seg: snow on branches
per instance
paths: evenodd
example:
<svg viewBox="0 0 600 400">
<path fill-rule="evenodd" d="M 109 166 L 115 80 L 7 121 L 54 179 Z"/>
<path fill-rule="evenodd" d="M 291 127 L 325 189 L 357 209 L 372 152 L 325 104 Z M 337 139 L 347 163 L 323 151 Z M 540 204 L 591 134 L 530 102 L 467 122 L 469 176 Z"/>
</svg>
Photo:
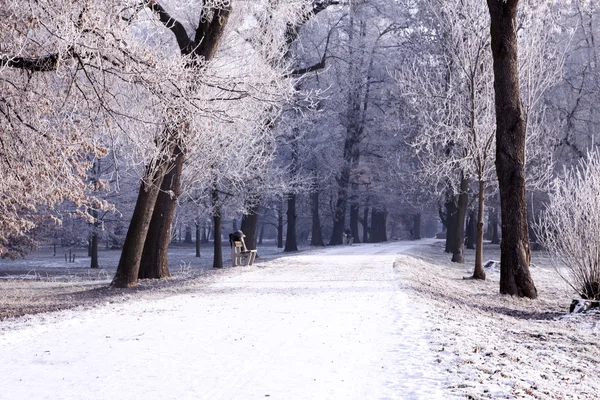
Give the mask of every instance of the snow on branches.
<svg viewBox="0 0 600 400">
<path fill-rule="evenodd" d="M 598 209 L 598 203 L 600 199 L 600 153 L 597 149 L 588 152 L 587 159 L 580 161 L 578 165 L 569 169 L 565 168 L 563 177 L 555 178 L 550 187 L 549 201 L 534 227 L 540 242 L 549 253 L 561 277 L 584 299 L 600 299 L 600 213 Z M 562 267 L 566 270 L 567 274 L 561 273 Z"/>
<path fill-rule="evenodd" d="M 288 78 L 291 69 L 285 58 L 291 28 L 315 10 L 313 2 L 300 0 L 288 1 L 171 0 L 165 1 L 105 0 L 9 1 L 0 9 L 0 174 L 0 254 L 6 254 L 6 245 L 12 238 L 25 235 L 36 225 L 40 208 L 48 210 L 65 201 L 71 203 L 73 212 L 87 215 L 90 209 L 104 208 L 108 205 L 91 197 L 86 177 L 94 159 L 113 151 L 115 159 L 142 172 L 144 182 L 151 185 L 155 169 L 170 158 L 173 145 L 178 145 L 187 156 L 185 188 L 214 178 L 213 170 L 233 156 L 240 165 L 220 171 L 245 171 L 264 168 L 272 157 L 274 142 L 269 127 L 279 114 L 281 105 L 294 95 L 294 81 Z M 203 39 L 205 33 L 220 26 L 226 29 L 220 45 L 206 47 L 218 50 L 216 54 L 194 54 L 195 49 L 184 45 Z M 236 172 L 227 179 L 241 184 L 246 178 Z"/>
</svg>

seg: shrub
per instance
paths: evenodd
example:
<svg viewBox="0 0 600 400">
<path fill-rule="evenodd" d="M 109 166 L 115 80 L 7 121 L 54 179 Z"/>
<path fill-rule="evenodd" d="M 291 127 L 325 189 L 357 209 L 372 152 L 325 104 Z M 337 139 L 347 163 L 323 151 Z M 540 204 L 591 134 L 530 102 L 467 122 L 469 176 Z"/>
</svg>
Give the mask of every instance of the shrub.
<svg viewBox="0 0 600 400">
<path fill-rule="evenodd" d="M 551 184 L 551 189 L 549 195 L 549 202 L 534 227 L 541 243 L 549 253 L 560 276 L 584 299 L 600 299 L 600 153 L 594 150 L 589 152 L 586 159 L 570 169 L 565 168 L 563 177 L 555 179 Z M 565 267 L 567 273 L 562 272 L 561 267 Z"/>
</svg>

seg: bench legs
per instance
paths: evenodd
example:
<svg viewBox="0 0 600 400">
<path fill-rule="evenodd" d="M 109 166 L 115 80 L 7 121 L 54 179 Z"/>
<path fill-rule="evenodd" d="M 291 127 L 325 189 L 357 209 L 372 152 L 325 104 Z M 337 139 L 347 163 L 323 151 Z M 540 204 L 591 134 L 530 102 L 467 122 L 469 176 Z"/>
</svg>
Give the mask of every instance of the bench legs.
<svg viewBox="0 0 600 400">
<path fill-rule="evenodd" d="M 257 252 L 256 250 L 249 250 L 246 252 L 240 253 L 236 253 L 232 252 L 232 267 L 247 265 L 245 266 L 249 266 L 253 265 L 254 260 L 255 260 Z M 244 265 L 243 258 L 246 258 L 246 262 Z"/>
</svg>

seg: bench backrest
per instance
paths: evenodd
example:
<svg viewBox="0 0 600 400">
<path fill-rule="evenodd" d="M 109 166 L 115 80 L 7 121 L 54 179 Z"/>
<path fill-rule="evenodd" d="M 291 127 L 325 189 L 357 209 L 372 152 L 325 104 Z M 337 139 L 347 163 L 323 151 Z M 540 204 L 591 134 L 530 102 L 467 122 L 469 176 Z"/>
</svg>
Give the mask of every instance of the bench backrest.
<svg viewBox="0 0 600 400">
<path fill-rule="evenodd" d="M 233 241 L 232 246 L 235 252 L 241 251 L 242 252 L 247 252 L 247 249 L 243 240 L 243 238 L 242 237 L 241 241 Z"/>
</svg>

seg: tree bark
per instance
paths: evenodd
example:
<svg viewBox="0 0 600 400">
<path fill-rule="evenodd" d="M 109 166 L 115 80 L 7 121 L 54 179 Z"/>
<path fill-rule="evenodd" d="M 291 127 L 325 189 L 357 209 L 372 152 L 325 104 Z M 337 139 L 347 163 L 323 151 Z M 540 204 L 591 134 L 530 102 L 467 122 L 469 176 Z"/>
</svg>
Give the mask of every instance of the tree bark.
<svg viewBox="0 0 600 400">
<path fill-rule="evenodd" d="M 265 223 L 264 218 L 261 221 L 260 226 L 258 240 L 258 244 L 263 244 L 263 240 L 265 227 Z M 264 215 L 262 216 L 264 217 Z"/>
<path fill-rule="evenodd" d="M 330 238 L 329 245 L 339 245 L 343 244 L 343 236 L 345 224 L 347 198 L 347 183 L 342 185 L 341 181 L 349 179 L 349 171 L 344 171 L 340 180 L 338 192 L 338 196 L 335 207 L 333 218 L 333 222 L 332 233 Z"/>
<path fill-rule="evenodd" d="M 422 238 L 421 235 L 421 213 L 417 213 L 413 215 L 413 230 L 412 239 L 416 240 L 420 240 Z"/>
<path fill-rule="evenodd" d="M 111 285 L 115 287 L 124 288 L 137 286 L 138 280 L 138 274 L 144 245 L 161 184 L 168 165 L 168 161 L 164 160 L 157 165 L 149 183 L 141 183 L 135 207 L 126 236 L 116 273 Z"/>
<path fill-rule="evenodd" d="M 369 233 L 369 227 L 368 222 L 369 210 L 368 203 L 364 206 L 363 213 L 363 243 L 367 243 L 370 242 Z"/>
<path fill-rule="evenodd" d="M 465 228 L 465 221 L 468 204 L 468 193 L 467 193 L 469 182 L 463 173 L 460 186 L 460 192 L 458 195 L 458 204 L 456 214 L 456 219 L 454 227 L 455 231 L 454 234 L 453 255 L 451 261 L 458 263 L 464 263 L 464 250 Z"/>
<path fill-rule="evenodd" d="M 94 222 L 92 226 L 92 233 L 90 243 L 90 258 L 91 256 L 90 268 L 95 269 L 99 268 L 98 251 L 98 212 L 95 208 L 92 212 L 92 217 L 94 218 Z"/>
<path fill-rule="evenodd" d="M 129 287 L 136 286 L 140 269 L 140 264 L 151 223 L 159 192 L 161 186 L 169 164 L 168 160 L 160 160 L 149 185 L 142 184 L 130 226 L 125 241 L 116 274 L 111 285 L 118 287 Z M 182 55 L 192 55 L 189 66 L 193 68 L 198 66 L 198 61 L 210 60 L 214 55 L 222 36 L 232 7 L 212 8 L 212 19 L 202 19 L 196 29 L 195 39 L 191 41 L 183 25 L 167 13 L 157 1 L 152 1 L 145 4 L 173 34 L 179 46 Z M 151 258 L 157 260 L 166 258 L 166 249 L 170 240 L 170 226 L 172 222 L 172 216 L 165 215 L 164 221 L 154 223 L 159 227 L 153 228 L 162 235 L 168 231 L 169 236 L 156 238 L 153 232 L 149 241 L 158 244 L 159 254 L 154 254 Z M 150 275 L 161 275 L 168 274 L 168 265 L 166 261 L 160 261 L 160 265 L 153 265 L 152 268 L 159 273 Z M 142 274 L 146 275 L 146 266 Z M 150 256 L 150 248 L 146 253 Z M 174 150 L 170 148 L 169 155 Z M 162 201 L 159 208 L 163 208 Z M 165 209 L 169 208 L 168 204 Z"/>
<path fill-rule="evenodd" d="M 168 249 L 171 239 L 172 220 L 174 216 L 180 189 L 181 172 L 183 167 L 184 157 L 182 150 L 179 146 L 175 146 L 172 159 L 168 170 L 164 177 L 161 185 L 161 189 L 158 195 L 145 242 L 138 275 L 138 279 L 162 279 L 170 277 L 168 265 Z"/>
<path fill-rule="evenodd" d="M 536 299 L 537 291 L 529 271 L 530 257 L 530 248 L 527 229 L 527 212 L 525 192 L 525 151 L 526 125 L 520 100 L 517 53 L 516 19 L 518 0 L 487 0 L 491 21 L 491 44 L 493 59 L 496 119 L 496 169 L 498 177 L 500 192 L 501 224 L 502 228 L 500 293 Z"/>
<path fill-rule="evenodd" d="M 455 247 L 456 241 L 455 234 L 456 236 L 457 212 L 457 206 L 455 200 L 455 196 L 449 192 L 447 200 L 444 205 L 446 209 L 446 229 L 445 252 L 448 253 L 454 253 L 458 251 Z"/>
<path fill-rule="evenodd" d="M 353 243 L 360 243 L 359 237 L 359 205 L 356 203 L 352 203 L 350 206 L 350 228 L 352 235 L 353 239 Z"/>
<path fill-rule="evenodd" d="M 201 248 L 200 247 L 201 241 L 200 224 L 197 222 L 196 221 L 195 228 L 195 248 L 196 252 L 195 256 L 197 257 L 201 257 L 201 251 L 200 253 Z"/>
<path fill-rule="evenodd" d="M 205 243 L 203 244 L 209 243 L 210 230 L 210 226 L 207 226 L 206 222 L 204 222 L 202 226 L 202 238 L 201 243 Z"/>
<path fill-rule="evenodd" d="M 380 210 L 373 207 L 371 215 L 371 242 L 374 243 L 387 242 L 387 231 L 386 222 L 387 212 L 384 210 Z"/>
<path fill-rule="evenodd" d="M 484 199 L 484 182 L 480 180 L 478 190 L 478 199 L 477 222 L 476 249 L 475 260 L 475 264 L 473 276 L 474 279 L 478 279 L 485 280 L 486 276 L 485 272 L 483 268 L 483 247 L 484 225 L 484 206 L 485 208 Z"/>
<path fill-rule="evenodd" d="M 256 250 L 258 227 L 258 221 L 260 209 L 260 202 L 254 201 L 248 213 L 243 215 L 241 224 L 241 228 L 242 232 L 246 235 L 245 242 L 246 246 L 248 250 Z"/>
<path fill-rule="evenodd" d="M 286 238 L 284 252 L 291 252 L 298 251 L 297 245 L 296 230 L 296 195 L 292 193 L 288 194 L 287 207 L 287 225 Z"/>
<path fill-rule="evenodd" d="M 311 194 L 311 207 L 312 217 L 311 240 L 310 246 L 324 246 L 324 243 L 322 235 L 320 218 L 319 209 L 319 191 L 315 188 Z"/>
<path fill-rule="evenodd" d="M 277 248 L 283 248 L 283 203 L 279 201 L 279 206 L 277 209 Z"/>
<path fill-rule="evenodd" d="M 476 237 L 476 225 L 477 227 L 475 211 L 471 209 L 468 214 L 467 221 L 467 227 L 466 232 L 465 245 L 467 249 L 475 249 Z"/>
<path fill-rule="evenodd" d="M 214 227 L 213 234 L 214 255 L 213 260 L 213 268 L 223 268 L 222 246 L 222 242 L 221 213 L 219 202 L 219 194 L 217 189 L 213 189 L 211 195 L 212 199 L 213 213 L 213 223 Z"/>
<path fill-rule="evenodd" d="M 191 226 L 187 225 L 186 224 L 185 231 L 185 236 L 184 243 L 189 244 L 190 244 L 194 243 L 192 237 L 192 230 Z"/>
</svg>

